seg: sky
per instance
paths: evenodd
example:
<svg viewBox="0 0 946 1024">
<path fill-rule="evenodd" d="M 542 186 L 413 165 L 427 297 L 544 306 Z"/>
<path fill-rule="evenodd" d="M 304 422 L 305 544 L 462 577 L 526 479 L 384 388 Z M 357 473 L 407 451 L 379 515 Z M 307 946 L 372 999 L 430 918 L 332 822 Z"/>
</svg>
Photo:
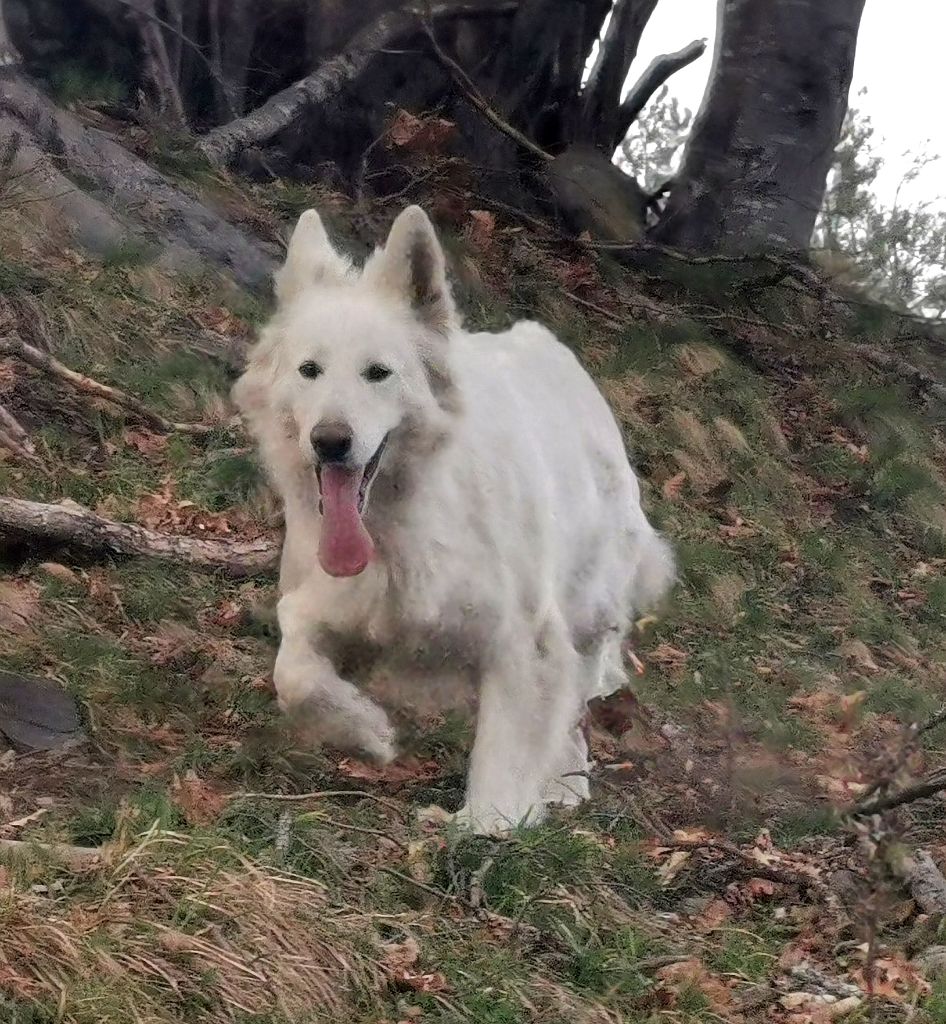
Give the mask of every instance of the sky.
<svg viewBox="0 0 946 1024">
<path fill-rule="evenodd" d="M 946 120 L 940 107 L 946 76 L 941 42 L 946 31 L 946 4 L 941 0 L 867 0 L 859 33 L 850 102 L 871 117 L 875 130 L 875 150 L 886 162 L 876 186 L 880 200 L 889 204 L 908 161 L 903 156 L 904 150 L 923 150 L 944 155 L 944 160 L 927 168 L 904 195 L 910 200 L 930 200 L 946 192 Z M 716 19 L 716 0 L 660 0 L 643 36 L 630 81 L 659 53 L 677 50 L 693 39 L 705 37 L 713 47 Z M 694 112 L 699 108 L 710 67 L 711 49 L 698 61 L 669 79 L 670 92 Z M 946 198 L 936 205 L 946 207 Z M 857 96 L 866 87 L 866 95 Z"/>
</svg>

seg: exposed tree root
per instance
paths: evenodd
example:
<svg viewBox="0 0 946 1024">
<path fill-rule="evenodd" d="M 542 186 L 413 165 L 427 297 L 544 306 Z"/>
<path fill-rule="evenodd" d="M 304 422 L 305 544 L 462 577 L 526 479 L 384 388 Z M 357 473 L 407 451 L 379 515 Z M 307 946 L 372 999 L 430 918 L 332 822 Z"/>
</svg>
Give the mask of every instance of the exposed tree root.
<svg viewBox="0 0 946 1024">
<path fill-rule="evenodd" d="M 131 412 L 150 427 L 163 433 L 177 432 L 198 435 L 209 433 L 214 427 L 198 423 L 175 423 L 166 419 L 137 399 L 120 389 L 100 382 L 69 368 L 48 354 L 14 337 L 1 337 L 0 342 L 0 354 L 17 357 L 35 368 L 65 382 L 79 391 L 105 400 Z M 5 426 L 3 416 L 0 414 L 0 430 Z"/>
</svg>

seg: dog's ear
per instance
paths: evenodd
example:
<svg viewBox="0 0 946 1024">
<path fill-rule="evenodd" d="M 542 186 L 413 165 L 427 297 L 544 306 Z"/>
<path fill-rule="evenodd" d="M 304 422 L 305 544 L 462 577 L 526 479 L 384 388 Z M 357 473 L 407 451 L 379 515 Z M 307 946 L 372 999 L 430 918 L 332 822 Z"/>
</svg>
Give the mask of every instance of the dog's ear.
<svg viewBox="0 0 946 1024">
<path fill-rule="evenodd" d="M 314 209 L 309 209 L 301 215 L 291 236 L 284 265 L 274 275 L 275 292 L 279 304 L 283 305 L 291 301 L 315 283 L 334 280 L 342 281 L 351 271 L 351 262 L 336 251 L 329 238 L 320 217 Z"/>
<path fill-rule="evenodd" d="M 366 280 L 377 286 L 391 290 L 407 300 L 419 320 L 432 330 L 446 334 L 456 325 L 456 314 L 452 296 L 446 277 L 444 254 L 434 228 L 424 211 L 415 205 L 407 208 L 395 219 L 383 250 L 375 254 L 366 266 L 364 274 Z"/>
</svg>

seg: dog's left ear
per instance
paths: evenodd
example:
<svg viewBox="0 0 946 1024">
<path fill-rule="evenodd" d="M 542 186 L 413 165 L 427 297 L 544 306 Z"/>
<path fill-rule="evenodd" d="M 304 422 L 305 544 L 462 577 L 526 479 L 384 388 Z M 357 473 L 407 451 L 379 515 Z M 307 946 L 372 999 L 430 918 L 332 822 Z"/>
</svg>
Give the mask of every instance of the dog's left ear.
<svg viewBox="0 0 946 1024">
<path fill-rule="evenodd" d="M 456 312 L 446 275 L 444 254 L 434 228 L 426 214 L 419 206 L 413 205 L 405 209 L 394 221 L 384 248 L 370 260 L 365 269 L 365 278 L 375 285 L 389 289 L 406 298 L 419 320 L 432 330 L 445 334 L 456 326 Z"/>
</svg>

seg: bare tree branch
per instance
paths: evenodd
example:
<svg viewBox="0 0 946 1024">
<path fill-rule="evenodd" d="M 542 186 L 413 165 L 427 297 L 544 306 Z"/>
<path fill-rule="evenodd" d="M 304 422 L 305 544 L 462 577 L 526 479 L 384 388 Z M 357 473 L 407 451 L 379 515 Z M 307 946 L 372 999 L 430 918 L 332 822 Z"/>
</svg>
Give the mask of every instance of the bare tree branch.
<svg viewBox="0 0 946 1024">
<path fill-rule="evenodd" d="M 314 72 L 271 97 L 260 107 L 246 115 L 211 131 L 199 140 L 199 148 L 210 161 L 218 166 L 227 166 L 239 151 L 248 146 L 264 144 L 294 123 L 310 109 L 333 99 L 365 70 L 378 52 L 418 27 L 418 13 L 406 7 L 385 13 L 358 32 L 344 52 L 320 64 Z M 440 3 L 432 6 L 432 17 L 463 17 L 504 14 L 517 9 L 515 0 L 476 0 L 468 3 Z"/>
<path fill-rule="evenodd" d="M 217 539 L 207 539 L 165 534 L 134 524 L 109 520 L 75 504 L 47 504 L 9 497 L 0 497 L 0 533 L 26 536 L 47 542 L 76 545 L 92 551 L 108 551 L 118 555 L 159 558 L 222 571 L 233 578 L 243 578 L 268 572 L 277 566 L 279 546 L 267 540 L 245 542 Z"/>
<path fill-rule="evenodd" d="M 616 135 L 616 126 L 622 90 L 645 28 L 658 0 L 616 0 L 596 58 L 583 92 L 582 120 L 588 140 L 601 149 L 608 149 Z"/>
<path fill-rule="evenodd" d="M 673 74 L 697 60 L 705 51 L 707 43 L 706 38 L 692 42 L 674 53 L 658 55 L 648 66 L 634 85 L 618 109 L 613 145 L 617 146 L 653 95 Z"/>
<path fill-rule="evenodd" d="M 0 354 L 17 357 L 35 368 L 67 383 L 79 391 L 104 399 L 133 413 L 149 426 L 164 433 L 178 432 L 192 434 L 206 434 L 214 428 L 206 424 L 184 423 L 172 423 L 137 399 L 118 388 L 104 384 L 69 368 L 50 355 L 14 337 L 0 337 Z"/>
</svg>

